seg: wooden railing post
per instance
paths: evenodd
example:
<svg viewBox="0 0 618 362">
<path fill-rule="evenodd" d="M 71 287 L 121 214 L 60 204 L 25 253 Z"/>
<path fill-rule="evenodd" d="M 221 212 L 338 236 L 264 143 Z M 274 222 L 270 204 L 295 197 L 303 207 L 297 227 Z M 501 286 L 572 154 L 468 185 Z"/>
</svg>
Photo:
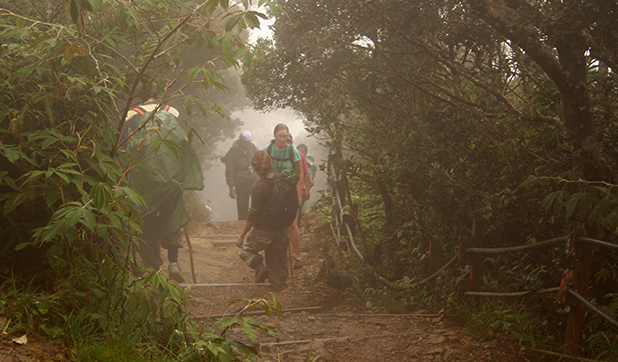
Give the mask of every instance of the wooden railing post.
<svg viewBox="0 0 618 362">
<path fill-rule="evenodd" d="M 471 256 L 470 261 L 471 264 L 470 275 L 472 282 L 472 286 L 474 291 L 479 291 L 481 287 L 482 283 L 483 267 L 483 261 L 485 256 L 481 254 L 476 253 Z M 484 228 L 483 222 L 476 219 L 473 220 L 472 235 L 472 247 L 476 247 L 481 248 L 484 246 L 483 240 Z"/>
<path fill-rule="evenodd" d="M 474 218 L 472 225 L 472 237 L 463 237 L 460 239 L 459 254 L 459 265 L 470 265 L 470 271 L 469 278 L 461 280 L 458 286 L 458 299 L 461 301 L 466 291 L 479 291 L 482 284 L 483 263 L 484 255 L 475 253 L 473 254 L 467 254 L 466 249 L 473 247 L 483 247 L 483 242 L 482 240 L 484 232 L 482 223 Z"/>
<path fill-rule="evenodd" d="M 579 353 L 579 346 L 580 346 L 585 314 L 586 311 L 583 305 L 573 297 L 567 296 L 567 302 L 570 307 L 565 333 L 563 349 L 562 353 L 577 356 Z M 593 255 L 593 246 L 576 241 L 574 247 L 578 266 L 573 270 L 571 282 L 574 290 L 584 298 L 588 297 L 589 282 L 592 266 L 590 261 Z"/>
</svg>

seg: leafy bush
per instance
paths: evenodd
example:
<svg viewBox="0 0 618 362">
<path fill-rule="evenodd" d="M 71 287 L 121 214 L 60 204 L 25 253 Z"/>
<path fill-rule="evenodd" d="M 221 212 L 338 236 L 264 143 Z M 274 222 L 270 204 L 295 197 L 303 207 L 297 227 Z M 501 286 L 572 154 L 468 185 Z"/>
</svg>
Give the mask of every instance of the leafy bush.
<svg viewBox="0 0 618 362">
<path fill-rule="evenodd" d="M 153 89 L 157 89 L 163 101 L 182 106 L 181 119 L 190 139 L 202 139 L 202 154 L 212 148 L 219 136 L 231 130 L 237 124 L 206 117 L 211 114 L 225 116 L 222 105 L 200 98 L 208 88 L 226 89 L 219 70 L 239 65 L 239 57 L 248 63 L 254 55 L 246 41 L 248 28 L 257 27 L 263 14 L 250 9 L 247 2 L 230 5 L 226 0 L 209 0 L 204 2 L 166 1 L 56 0 L 37 2 L 0 0 L 0 42 L 2 46 L 0 65 L 0 214 L 0 287 L 3 291 L 1 312 L 11 319 L 6 328 L 36 330 L 52 337 L 70 341 L 84 348 L 83 360 L 96 359 L 101 345 L 122 350 L 133 359 L 137 354 L 129 349 L 152 342 L 166 351 L 170 333 L 188 328 L 183 312 L 184 292 L 158 274 L 143 276 L 137 265 L 135 252 L 141 229 L 141 220 L 134 208 L 143 203 L 140 195 L 126 187 L 126 177 L 132 168 L 132 155 L 125 154 L 120 133 L 128 110 Z M 89 353 L 87 346 L 94 340 L 105 341 Z M 278 7 L 266 1 L 259 1 L 274 12 Z"/>
</svg>

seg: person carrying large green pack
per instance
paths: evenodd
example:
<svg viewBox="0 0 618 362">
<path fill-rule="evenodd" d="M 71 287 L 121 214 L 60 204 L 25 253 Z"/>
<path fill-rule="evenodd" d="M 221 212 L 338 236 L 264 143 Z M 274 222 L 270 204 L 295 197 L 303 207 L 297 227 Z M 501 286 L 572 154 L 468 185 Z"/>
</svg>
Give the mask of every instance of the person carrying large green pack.
<svg viewBox="0 0 618 362">
<path fill-rule="evenodd" d="M 169 275 L 178 282 L 184 282 L 178 263 L 178 249 L 183 246 L 182 229 L 190 220 L 183 201 L 183 190 L 200 190 L 204 187 L 202 170 L 196 154 L 189 142 L 186 131 L 181 127 L 178 120 L 179 112 L 171 106 L 160 103 L 152 96 L 147 101 L 128 112 L 123 131 L 124 138 L 128 138 L 127 142 L 128 156 L 132 159 L 130 163 L 131 170 L 128 175 L 128 186 L 139 192 L 145 201 L 146 207 L 136 207 L 144 222 L 143 235 L 144 241 L 139 244 L 140 254 L 145 265 L 158 271 L 163 263 L 160 253 L 160 247 L 166 248 L 169 265 Z"/>
</svg>

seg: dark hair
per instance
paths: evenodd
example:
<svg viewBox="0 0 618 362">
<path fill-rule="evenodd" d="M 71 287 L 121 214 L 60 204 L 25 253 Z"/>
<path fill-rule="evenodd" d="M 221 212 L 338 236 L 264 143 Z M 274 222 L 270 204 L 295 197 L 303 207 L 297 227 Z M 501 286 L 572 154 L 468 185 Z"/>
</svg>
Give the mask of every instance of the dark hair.
<svg viewBox="0 0 618 362">
<path fill-rule="evenodd" d="M 300 151 L 301 148 L 304 148 L 306 152 L 303 152 L 304 155 L 305 153 L 305 157 L 307 152 L 308 154 L 308 147 L 304 144 L 300 143 L 302 144 L 297 145 L 296 148 Z"/>
<path fill-rule="evenodd" d="M 289 130 L 288 126 L 282 123 L 278 124 L 277 124 L 274 129 L 273 135 L 276 135 L 276 133 L 282 130 L 286 130 L 289 134 Z"/>
<path fill-rule="evenodd" d="M 260 150 L 255 152 L 251 159 L 251 163 L 254 170 L 255 170 L 259 177 L 263 178 L 267 176 L 269 172 L 271 172 L 274 163 L 270 155 L 264 150 Z"/>
</svg>

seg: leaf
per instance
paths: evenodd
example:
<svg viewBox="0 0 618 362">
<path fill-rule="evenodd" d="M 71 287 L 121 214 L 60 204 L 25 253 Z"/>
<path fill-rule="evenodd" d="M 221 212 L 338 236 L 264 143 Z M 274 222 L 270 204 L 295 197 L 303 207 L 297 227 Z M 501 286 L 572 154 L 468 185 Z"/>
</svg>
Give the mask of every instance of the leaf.
<svg viewBox="0 0 618 362">
<path fill-rule="evenodd" d="M 45 201 L 46 205 L 48 208 L 57 202 L 60 197 L 61 194 L 60 194 L 59 190 L 55 189 L 50 189 L 52 190 L 48 190 L 45 196 Z"/>
<path fill-rule="evenodd" d="M 228 37 L 224 37 L 221 42 L 221 45 L 222 51 L 224 55 L 229 55 L 231 52 L 231 41 Z"/>
<path fill-rule="evenodd" d="M 564 205 L 566 210 L 566 215 L 567 219 L 571 218 L 575 216 L 579 216 L 582 217 L 586 215 L 588 207 L 588 201 L 585 194 L 579 193 L 575 193 L 566 201 Z"/>
<path fill-rule="evenodd" d="M 96 227 L 96 219 L 94 215 L 90 210 L 86 209 L 82 209 L 82 214 L 83 220 L 81 223 L 87 227 L 90 231 L 94 231 Z"/>
<path fill-rule="evenodd" d="M 209 12 L 212 14 L 214 13 L 218 5 L 218 1 L 220 0 L 208 0 L 206 4 L 205 5 Z"/>
<path fill-rule="evenodd" d="M 280 13 L 279 7 L 277 4 L 270 2 L 268 5 L 269 10 L 272 15 L 276 18 L 278 18 Z"/>
<path fill-rule="evenodd" d="M 60 232 L 60 231 L 64 229 L 64 223 L 63 223 L 56 221 L 49 224 L 42 229 L 40 233 L 40 237 L 41 241 L 46 242 L 48 242 L 54 239 Z"/>
<path fill-rule="evenodd" d="M 55 171 L 54 170 L 54 174 L 61 178 L 67 184 L 71 183 L 70 182 L 70 180 L 68 176 L 61 172 Z"/>
<path fill-rule="evenodd" d="M 76 0 L 70 0 L 70 14 L 71 18 L 74 23 L 77 23 L 78 16 L 79 11 Z"/>
<path fill-rule="evenodd" d="M 7 147 L 3 147 L 2 150 L 5 156 L 9 162 L 14 163 L 22 156 L 21 152 L 15 149 Z"/>
<path fill-rule="evenodd" d="M 33 66 L 29 66 L 22 69 L 20 73 L 20 81 L 22 82 L 27 78 L 28 78 L 31 73 L 35 68 L 34 64 Z"/>
<path fill-rule="evenodd" d="M 98 209 L 109 203 L 112 197 L 111 188 L 106 183 L 100 182 L 95 184 L 90 191 L 90 197 L 93 201 L 94 207 Z"/>
<path fill-rule="evenodd" d="M 13 342 L 20 345 L 24 345 L 28 343 L 28 339 L 26 334 L 25 334 L 21 336 L 12 340 Z"/>
<path fill-rule="evenodd" d="M 524 181 L 520 183 L 520 187 L 525 187 L 532 183 L 536 182 L 538 178 L 534 175 L 529 175 Z"/>
<path fill-rule="evenodd" d="M 89 0 L 80 0 L 81 2 L 82 7 L 86 10 L 91 12 L 94 11 L 93 7 L 90 2 Z"/>
<path fill-rule="evenodd" d="M 192 68 L 189 73 L 189 82 L 193 82 L 195 79 L 197 75 L 202 69 L 201 67 L 194 67 L 196 68 Z"/>
<path fill-rule="evenodd" d="M 225 317 L 217 324 L 218 328 L 222 329 L 233 325 L 239 324 L 243 321 L 241 319 L 230 317 Z"/>
<path fill-rule="evenodd" d="M 242 323 L 241 322 L 240 327 L 243 331 L 253 342 L 258 338 L 258 334 L 255 328 L 251 325 L 247 323 Z"/>
</svg>

